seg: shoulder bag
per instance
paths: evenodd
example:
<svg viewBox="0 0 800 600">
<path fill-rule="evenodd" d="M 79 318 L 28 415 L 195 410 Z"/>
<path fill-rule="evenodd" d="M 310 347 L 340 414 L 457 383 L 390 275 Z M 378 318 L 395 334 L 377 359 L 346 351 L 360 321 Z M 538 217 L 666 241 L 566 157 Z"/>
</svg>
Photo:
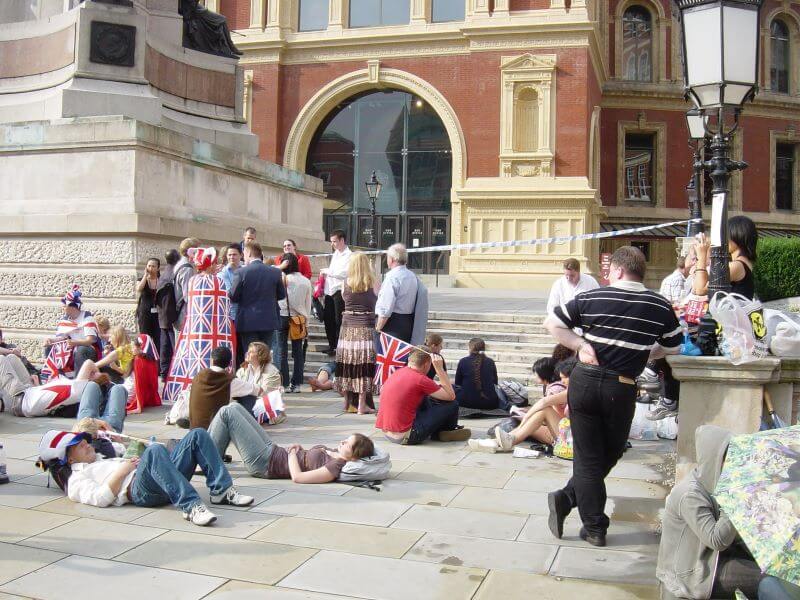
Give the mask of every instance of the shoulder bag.
<svg viewBox="0 0 800 600">
<path fill-rule="evenodd" d="M 301 315 L 292 315 L 291 312 L 289 300 L 289 294 L 288 277 L 286 277 L 286 298 L 288 319 L 289 324 L 288 335 L 289 339 L 293 341 L 305 339 L 308 336 L 306 318 Z"/>
</svg>

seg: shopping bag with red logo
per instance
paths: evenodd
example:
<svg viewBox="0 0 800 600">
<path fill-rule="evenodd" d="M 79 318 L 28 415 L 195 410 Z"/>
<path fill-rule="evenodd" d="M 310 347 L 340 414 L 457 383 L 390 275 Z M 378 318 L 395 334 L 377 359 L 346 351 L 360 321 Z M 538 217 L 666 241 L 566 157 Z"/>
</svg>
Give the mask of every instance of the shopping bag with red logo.
<svg viewBox="0 0 800 600">
<path fill-rule="evenodd" d="M 684 318 L 687 323 L 693 325 L 698 324 L 701 318 L 706 314 L 708 306 L 707 296 L 701 296 L 694 294 L 690 294 L 687 299 L 684 315 Z"/>
<path fill-rule="evenodd" d="M 285 421 L 285 407 L 280 390 L 274 390 L 257 399 L 252 410 L 253 414 L 257 421 L 261 424 L 273 425 Z"/>
</svg>

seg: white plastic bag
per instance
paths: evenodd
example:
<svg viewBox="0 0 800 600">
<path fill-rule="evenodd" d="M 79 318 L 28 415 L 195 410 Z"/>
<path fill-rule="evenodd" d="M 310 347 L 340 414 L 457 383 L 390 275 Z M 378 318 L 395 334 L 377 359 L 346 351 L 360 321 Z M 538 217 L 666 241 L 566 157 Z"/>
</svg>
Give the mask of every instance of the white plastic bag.
<svg viewBox="0 0 800 600">
<path fill-rule="evenodd" d="M 670 416 L 656 422 L 656 427 L 657 437 L 663 439 L 675 440 L 678 436 L 678 425 L 676 416 Z"/>
<path fill-rule="evenodd" d="M 656 427 L 656 423 L 647 419 L 646 417 L 648 413 L 652 408 L 652 403 L 646 403 L 636 402 L 635 412 L 628 438 L 633 439 L 647 441 L 654 441 L 658 439 Z"/>
<path fill-rule="evenodd" d="M 166 424 L 175 425 L 179 419 L 189 419 L 189 399 L 190 389 L 186 389 L 180 394 L 167 415 L 165 420 Z"/>
<path fill-rule="evenodd" d="M 769 344 L 772 354 L 776 356 L 794 358 L 800 358 L 800 323 L 781 311 L 765 309 L 765 316 L 767 320 L 767 327 L 770 334 L 770 340 Z"/>
<path fill-rule="evenodd" d="M 711 300 L 709 307 L 709 311 L 720 327 L 723 339 L 720 348 L 725 356 L 735 365 L 739 365 L 757 360 L 768 356 L 767 329 L 762 306 L 759 301 L 748 299 L 740 294 L 717 292 Z"/>
</svg>

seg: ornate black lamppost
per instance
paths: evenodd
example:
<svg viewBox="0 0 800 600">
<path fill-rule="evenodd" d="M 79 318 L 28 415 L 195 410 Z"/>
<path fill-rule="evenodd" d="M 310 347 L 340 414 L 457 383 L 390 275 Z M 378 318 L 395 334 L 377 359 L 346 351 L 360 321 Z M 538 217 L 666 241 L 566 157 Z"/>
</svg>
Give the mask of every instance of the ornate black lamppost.
<svg viewBox="0 0 800 600">
<path fill-rule="evenodd" d="M 686 112 L 687 127 L 689 134 L 689 142 L 693 152 L 693 173 L 686 187 L 690 222 L 687 228 L 687 237 L 692 238 L 697 234 L 706 230 L 703 221 L 698 219 L 702 219 L 702 204 L 704 196 L 703 160 L 706 142 L 705 122 L 707 119 L 696 109 L 692 109 Z"/>
<path fill-rule="evenodd" d="M 758 67 L 761 0 L 674 0 L 680 15 L 683 55 L 684 79 L 686 93 L 704 118 L 704 129 L 711 138 L 711 159 L 702 164 L 709 171 L 713 182 L 710 272 L 708 290 L 709 298 L 718 291 L 730 291 L 727 215 L 727 197 L 731 172 L 746 168 L 746 163 L 732 160 L 730 156 L 730 139 L 738 127 L 740 114 L 744 103 L 754 97 L 756 90 Z"/>
<path fill-rule="evenodd" d="M 371 225 L 369 244 L 369 248 L 376 248 L 377 245 L 375 233 L 376 229 L 376 201 L 382 188 L 382 184 L 378 180 L 376 176 L 376 172 L 373 170 L 369 181 L 365 182 L 367 193 L 371 203 L 370 207 Z"/>
</svg>

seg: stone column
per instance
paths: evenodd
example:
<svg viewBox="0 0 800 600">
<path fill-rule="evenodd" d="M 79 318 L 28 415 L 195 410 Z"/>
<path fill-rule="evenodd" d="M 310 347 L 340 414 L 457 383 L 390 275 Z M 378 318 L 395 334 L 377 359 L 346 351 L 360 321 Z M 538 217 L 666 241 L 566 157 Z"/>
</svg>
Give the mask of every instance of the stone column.
<svg viewBox="0 0 800 600">
<path fill-rule="evenodd" d="M 329 17 L 328 30 L 340 30 L 347 27 L 349 0 L 330 0 L 329 9 Z"/>
<path fill-rule="evenodd" d="M 298 8 L 297 2 L 288 2 L 285 0 L 270 0 L 265 14 L 266 20 L 265 29 L 281 37 L 284 30 L 289 29 L 289 12 L 292 7 Z M 255 2 L 258 0 L 250 0 Z M 267 0 L 260 0 L 263 2 Z"/>
<path fill-rule="evenodd" d="M 431 8 L 432 0 L 411 0 L 411 10 L 410 23 L 413 25 L 424 25 L 431 21 Z"/>
<path fill-rule="evenodd" d="M 732 365 L 728 359 L 723 357 L 700 357 L 670 356 L 667 360 L 671 366 L 673 374 L 681 383 L 678 421 L 679 425 L 677 452 L 676 481 L 680 480 L 696 466 L 695 441 L 695 431 L 700 425 L 711 424 L 725 428 L 737 434 L 758 432 L 761 423 L 764 385 L 772 383 L 777 384 L 781 361 L 777 358 L 768 358 L 738 366 Z M 773 400 L 783 401 L 783 393 L 773 392 Z"/>
<path fill-rule="evenodd" d="M 489 8 L 489 0 L 467 0 L 467 18 L 479 18 L 488 17 L 490 13 Z"/>
<path fill-rule="evenodd" d="M 265 28 L 266 4 L 267 0 L 250 0 L 250 28 L 263 30 Z M 280 3 L 276 0 L 271 0 L 270 5 L 277 5 Z"/>
<path fill-rule="evenodd" d="M 493 17 L 502 16 L 509 16 L 509 0 L 495 0 L 493 13 Z"/>
</svg>

